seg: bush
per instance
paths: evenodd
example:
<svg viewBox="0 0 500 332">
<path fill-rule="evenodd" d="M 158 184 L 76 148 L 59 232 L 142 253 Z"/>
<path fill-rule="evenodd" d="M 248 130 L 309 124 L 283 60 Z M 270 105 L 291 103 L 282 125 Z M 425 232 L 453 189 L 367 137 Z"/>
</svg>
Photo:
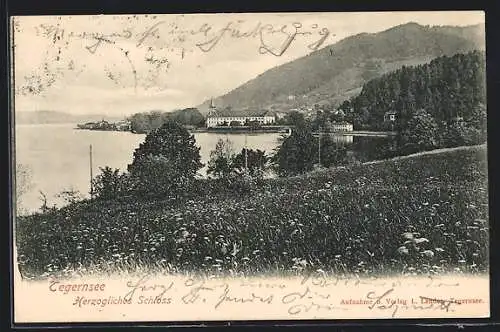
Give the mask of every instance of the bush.
<svg viewBox="0 0 500 332">
<path fill-rule="evenodd" d="M 207 174 L 214 177 L 219 178 L 226 177 L 231 173 L 232 169 L 232 162 L 234 155 L 233 144 L 228 138 L 224 139 L 219 139 L 216 145 L 215 149 L 210 152 L 210 159 L 208 163 Z"/>
<path fill-rule="evenodd" d="M 345 146 L 337 144 L 331 139 L 330 135 L 325 135 L 321 137 L 321 165 L 327 168 L 334 165 L 343 165 L 347 163 L 347 149 Z"/>
<path fill-rule="evenodd" d="M 152 132 L 147 135 L 144 142 L 138 147 L 134 153 L 134 159 L 128 168 L 134 189 L 144 193 L 151 192 L 154 194 L 167 194 L 175 195 L 186 188 L 194 179 L 198 170 L 203 166 L 199 152 L 200 148 L 196 146 L 194 136 L 190 134 L 183 126 L 175 122 L 167 121 L 162 127 Z"/>
<path fill-rule="evenodd" d="M 269 158 L 266 156 L 265 151 L 257 149 L 257 150 L 243 148 L 240 153 L 235 155 L 232 160 L 232 169 L 238 174 L 243 174 L 247 171 L 249 176 L 259 178 L 263 177 L 268 167 Z M 245 158 L 246 162 L 247 169 L 245 169 Z"/>
<path fill-rule="evenodd" d="M 298 127 L 292 131 L 290 136 L 286 137 L 273 156 L 272 161 L 279 176 L 283 176 L 298 175 L 309 171 L 313 169 L 313 165 L 317 162 L 317 143 L 309 129 Z"/>
<path fill-rule="evenodd" d="M 93 195 L 100 198 L 106 199 L 110 199 L 115 198 L 122 194 L 126 193 L 131 190 L 131 185 L 129 179 L 128 174 L 125 173 L 121 174 L 119 169 L 113 169 L 107 166 L 100 169 L 101 173 L 93 179 Z"/>
<path fill-rule="evenodd" d="M 158 156 L 150 155 L 142 158 L 140 162 L 136 164 L 140 169 L 140 171 L 135 171 L 130 173 L 130 179 L 131 187 L 135 195 L 161 196 L 176 197 L 189 192 L 189 188 L 195 180 L 194 176 L 191 176 L 179 167 L 177 163 L 162 155 Z"/>
<path fill-rule="evenodd" d="M 442 147 L 454 147 L 468 145 L 475 145 L 483 143 L 486 141 L 486 136 L 482 134 L 481 130 L 468 125 L 465 121 L 454 121 L 444 125 L 442 129 L 441 142 Z"/>
<path fill-rule="evenodd" d="M 298 267 L 341 274 L 407 273 L 422 274 L 485 272 L 488 268 L 488 198 L 486 149 L 474 147 L 466 149 L 370 164 L 325 170 L 297 177 L 241 182 L 233 188 L 248 192 L 242 196 L 218 190 L 219 180 L 202 180 L 196 183 L 198 197 L 188 198 L 176 205 L 166 204 L 164 200 L 150 200 L 139 196 L 129 201 L 95 201 L 56 211 L 24 217 L 19 222 L 16 237 L 22 273 L 29 276 L 87 269 L 109 272 L 118 269 L 134 269 L 139 263 L 151 268 L 158 267 L 168 272 L 205 271 L 209 273 L 238 272 L 249 274 L 278 270 L 283 273 L 296 273 Z M 250 182 L 250 193 L 245 187 Z"/>
<path fill-rule="evenodd" d="M 408 154 L 435 149 L 439 146 L 438 135 L 438 125 L 432 116 L 424 110 L 418 110 L 408 122 L 400 137 L 401 141 L 401 153 L 405 155 Z"/>
</svg>

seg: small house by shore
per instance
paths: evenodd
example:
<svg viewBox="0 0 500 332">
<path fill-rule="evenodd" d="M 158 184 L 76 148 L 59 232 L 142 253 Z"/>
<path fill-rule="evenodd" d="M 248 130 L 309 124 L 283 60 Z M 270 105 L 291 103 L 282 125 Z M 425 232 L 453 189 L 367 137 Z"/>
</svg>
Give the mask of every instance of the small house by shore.
<svg viewBox="0 0 500 332">
<path fill-rule="evenodd" d="M 389 111 L 384 114 L 384 122 L 392 122 L 396 121 L 396 112 L 394 111 Z"/>
<path fill-rule="evenodd" d="M 353 131 L 353 124 L 348 122 L 332 122 L 329 127 L 330 131 L 335 132 L 348 132 Z"/>
</svg>

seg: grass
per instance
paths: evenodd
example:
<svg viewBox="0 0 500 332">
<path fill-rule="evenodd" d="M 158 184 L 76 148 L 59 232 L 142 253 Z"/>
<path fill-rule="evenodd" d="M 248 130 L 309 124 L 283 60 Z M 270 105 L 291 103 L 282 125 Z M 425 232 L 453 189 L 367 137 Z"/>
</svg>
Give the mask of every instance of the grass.
<svg viewBox="0 0 500 332">
<path fill-rule="evenodd" d="M 272 179 L 253 184 L 250 191 L 243 194 L 199 194 L 196 199 L 183 199 L 173 203 L 167 200 L 138 198 L 127 200 L 80 202 L 55 211 L 18 218 L 16 235 L 19 268 L 23 276 L 31 278 L 56 274 L 149 270 L 183 273 L 202 271 L 219 274 L 250 275 L 278 271 L 289 274 L 301 273 L 305 270 L 318 270 L 341 274 L 401 274 L 480 273 L 488 270 L 488 200 L 486 147 L 481 145 L 372 163 L 318 171 L 297 177 Z"/>
</svg>

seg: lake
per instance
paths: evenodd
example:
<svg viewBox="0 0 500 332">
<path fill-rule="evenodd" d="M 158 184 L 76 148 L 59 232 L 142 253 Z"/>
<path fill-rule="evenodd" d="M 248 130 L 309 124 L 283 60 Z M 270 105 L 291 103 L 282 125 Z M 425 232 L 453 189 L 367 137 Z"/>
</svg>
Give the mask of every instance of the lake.
<svg viewBox="0 0 500 332">
<path fill-rule="evenodd" d="M 99 174 L 99 168 L 107 166 L 125 171 L 132 160 L 134 151 L 144 139 L 146 135 L 123 132 L 80 130 L 74 129 L 76 124 L 46 124 L 42 125 L 16 125 L 15 156 L 17 165 L 21 165 L 26 171 L 28 178 L 17 175 L 18 181 L 29 185 L 18 201 L 18 213 L 34 212 L 42 206 L 42 192 L 46 196 L 48 205 L 62 206 L 65 200 L 56 196 L 66 190 L 76 190 L 84 197 L 88 197 L 90 189 L 90 169 L 89 146 L 92 145 L 93 153 L 93 176 Z M 206 165 L 218 139 L 228 137 L 232 142 L 235 152 L 239 152 L 245 145 L 245 134 L 194 133 L 196 142 L 200 149 L 201 160 Z M 269 155 L 278 145 L 281 134 L 275 133 L 247 134 L 247 148 L 265 150 Z M 375 151 L 374 142 L 383 142 L 380 138 L 376 139 L 363 137 L 341 136 L 333 138 L 335 142 L 343 145 L 347 144 L 352 149 L 371 153 Z M 362 156 L 358 159 L 375 159 L 377 156 Z M 205 175 L 206 167 L 200 171 L 200 175 Z"/>
<path fill-rule="evenodd" d="M 39 210 L 42 204 L 40 191 L 46 195 L 49 207 L 54 204 L 60 206 L 64 201 L 55 196 L 64 190 L 77 190 L 86 198 L 90 189 L 90 168 L 89 147 L 92 143 L 93 154 L 93 173 L 95 177 L 99 172 L 99 167 L 107 166 L 125 171 L 132 160 L 134 151 L 144 139 L 145 135 L 126 132 L 75 130 L 76 124 L 46 124 L 42 125 L 16 125 L 15 154 L 16 162 L 26 169 L 29 176 L 29 189 L 20 197 L 19 208 L 28 212 Z M 196 142 L 200 149 L 201 160 L 205 165 L 208 161 L 210 154 L 219 138 L 229 137 L 237 153 L 245 146 L 245 134 L 235 134 L 194 133 Z M 260 149 L 270 153 L 278 144 L 279 134 L 268 133 L 264 134 L 247 135 L 247 146 L 251 149 Z M 199 172 L 205 175 L 205 168 Z"/>
</svg>

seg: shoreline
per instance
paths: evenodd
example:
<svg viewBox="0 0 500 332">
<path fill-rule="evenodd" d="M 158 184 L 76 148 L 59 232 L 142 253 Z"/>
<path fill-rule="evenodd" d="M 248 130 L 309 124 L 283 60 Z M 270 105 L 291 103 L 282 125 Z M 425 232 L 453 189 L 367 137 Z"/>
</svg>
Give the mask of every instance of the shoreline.
<svg viewBox="0 0 500 332">
<path fill-rule="evenodd" d="M 252 129 L 245 127 L 223 127 L 201 128 L 192 129 L 187 127 L 187 129 L 191 134 L 198 133 L 209 133 L 218 134 L 222 133 L 229 134 L 290 134 L 291 128 L 287 126 L 275 126 L 271 127 L 264 127 Z M 322 132 L 321 135 L 348 136 L 375 137 L 393 137 L 397 134 L 395 132 L 377 131 L 355 131 Z M 103 131 L 120 132 L 147 135 L 147 132 L 138 132 L 122 130 L 81 128 L 75 127 L 75 130 Z M 317 132 L 311 133 L 316 137 L 320 134 Z"/>
<path fill-rule="evenodd" d="M 265 127 L 253 129 L 250 129 L 246 127 L 227 127 L 205 128 L 195 128 L 197 129 L 187 128 L 190 133 L 236 133 L 238 134 L 243 133 L 247 134 L 248 133 L 258 134 L 259 133 L 282 133 L 284 134 L 289 133 L 290 128 L 285 126 L 281 127 Z M 138 132 L 126 130 L 105 129 L 93 128 L 81 128 L 75 127 L 75 130 L 101 131 L 120 132 L 125 132 L 135 134 L 147 134 L 147 132 Z"/>
</svg>

